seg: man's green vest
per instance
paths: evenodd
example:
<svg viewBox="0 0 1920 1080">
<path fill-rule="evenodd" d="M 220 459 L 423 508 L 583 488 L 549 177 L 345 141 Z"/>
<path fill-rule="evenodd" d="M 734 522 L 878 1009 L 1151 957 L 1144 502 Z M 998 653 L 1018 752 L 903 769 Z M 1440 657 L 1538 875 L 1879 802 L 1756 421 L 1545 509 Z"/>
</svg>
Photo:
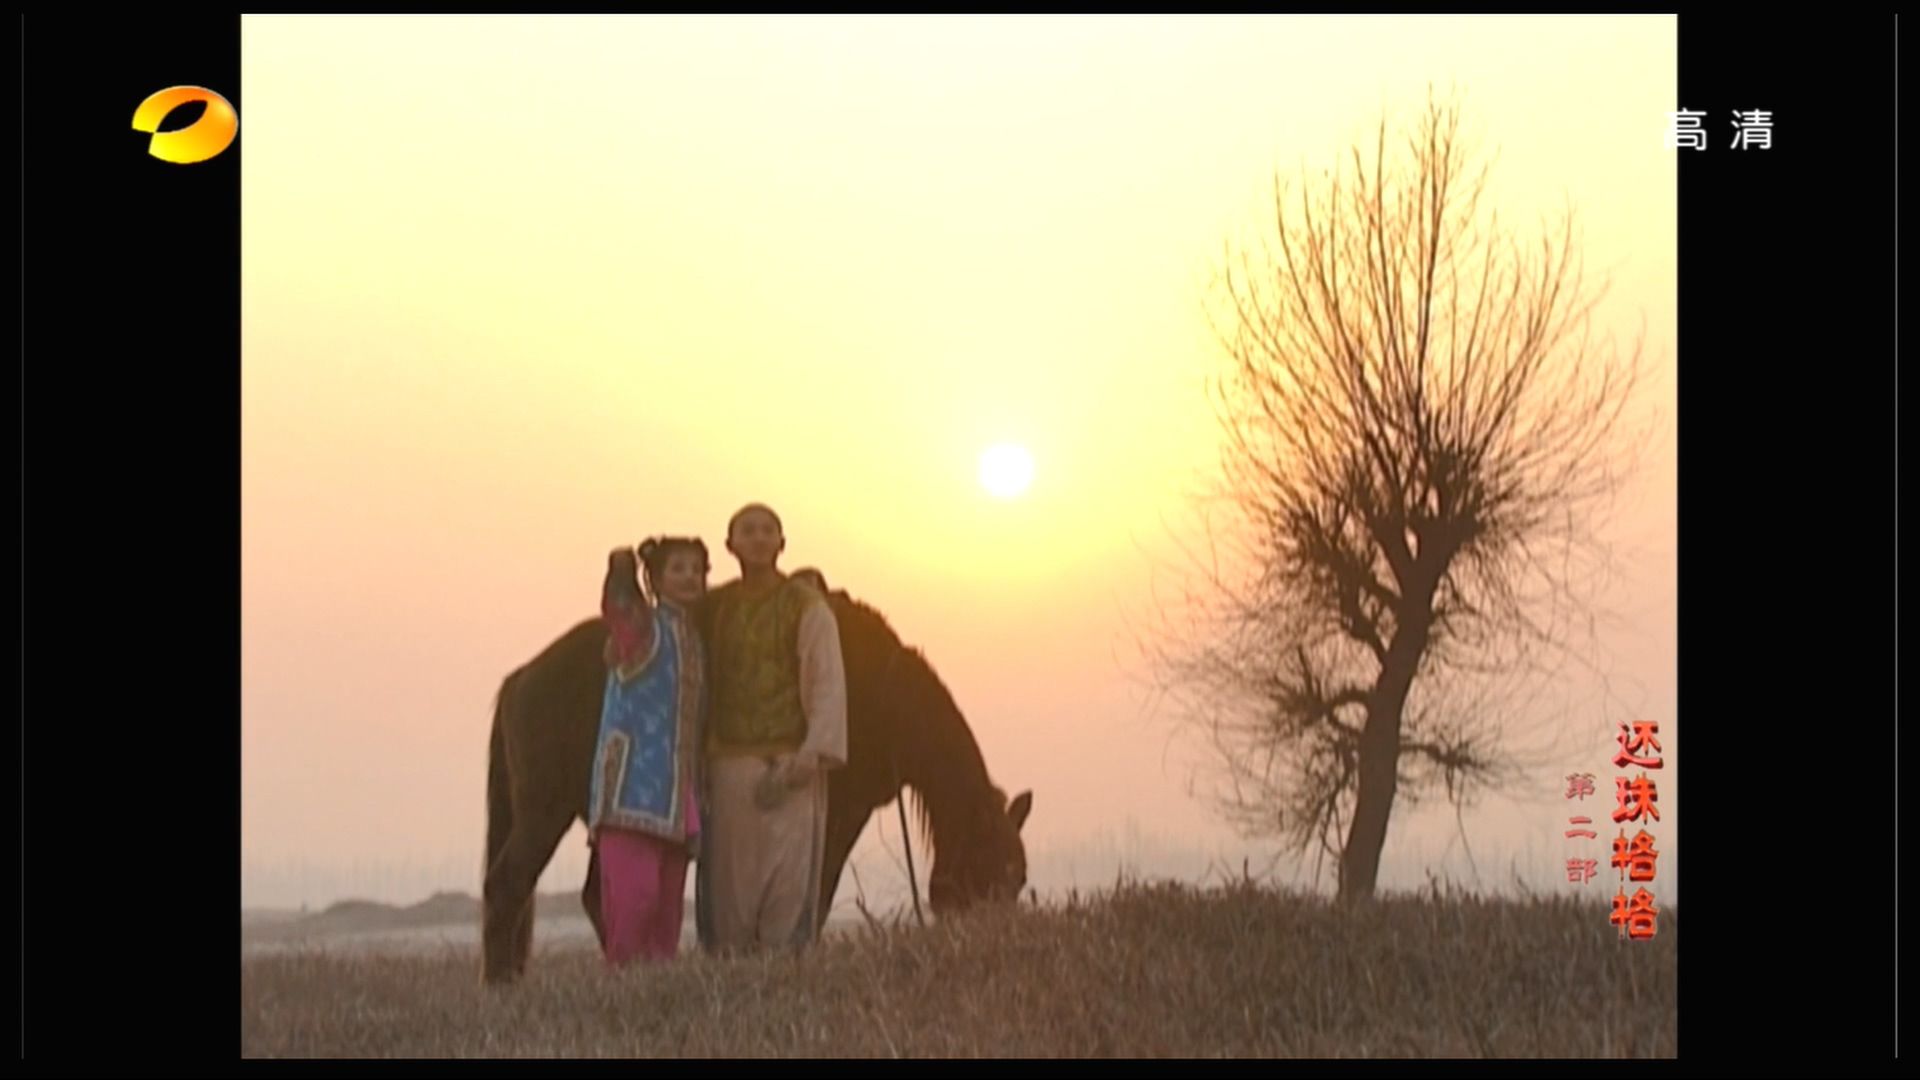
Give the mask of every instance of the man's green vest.
<svg viewBox="0 0 1920 1080">
<path fill-rule="evenodd" d="M 808 605 L 822 599 L 806 584 L 789 580 L 760 597 L 749 597 L 738 580 L 715 590 L 707 599 L 706 619 L 712 707 L 709 728 L 709 749 L 721 754 L 778 753 L 798 749 L 805 737 L 807 725 L 801 695 L 798 641 L 799 624 Z"/>
</svg>

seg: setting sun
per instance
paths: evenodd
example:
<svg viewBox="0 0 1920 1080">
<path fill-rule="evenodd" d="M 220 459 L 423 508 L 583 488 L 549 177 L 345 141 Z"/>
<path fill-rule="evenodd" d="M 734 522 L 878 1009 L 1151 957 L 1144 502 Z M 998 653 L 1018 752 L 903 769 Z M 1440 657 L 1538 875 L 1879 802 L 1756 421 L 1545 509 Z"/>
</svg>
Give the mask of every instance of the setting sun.
<svg viewBox="0 0 1920 1080">
<path fill-rule="evenodd" d="M 1031 455 L 1021 446 L 1009 444 L 1000 444 L 988 448 L 981 454 L 979 475 L 982 486 L 991 494 L 1000 498 L 1013 498 L 1025 492 L 1033 479 L 1034 465 Z"/>
</svg>

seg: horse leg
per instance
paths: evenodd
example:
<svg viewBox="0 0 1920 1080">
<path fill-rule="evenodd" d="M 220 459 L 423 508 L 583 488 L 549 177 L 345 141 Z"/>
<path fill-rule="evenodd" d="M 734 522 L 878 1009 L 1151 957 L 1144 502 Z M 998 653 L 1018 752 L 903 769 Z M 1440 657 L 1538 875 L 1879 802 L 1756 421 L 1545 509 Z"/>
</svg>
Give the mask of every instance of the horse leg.
<svg viewBox="0 0 1920 1080">
<path fill-rule="evenodd" d="M 481 868 L 484 894 L 484 881 L 505 848 L 512 831 L 514 816 L 511 777 L 507 759 L 505 739 L 505 719 L 513 678 L 509 677 L 499 694 L 490 740 L 489 765 L 487 788 L 488 809 L 485 857 Z M 483 974 L 507 965 L 512 942 L 485 933 L 485 924 L 489 914 L 483 902 Z"/>
<path fill-rule="evenodd" d="M 838 884 L 851 851 L 872 812 L 870 807 L 851 805 L 851 800 L 830 800 L 822 862 L 820 902 L 817 906 L 816 932 L 824 930 Z"/>
<path fill-rule="evenodd" d="M 530 952 L 537 905 L 530 890 L 529 901 L 524 906 L 518 923 L 514 927 L 507 953 L 508 958 L 516 973 L 524 972 Z M 536 891 L 538 874 L 536 874 Z"/>
<path fill-rule="evenodd" d="M 486 957 L 485 979 L 489 982 L 509 981 L 524 972 L 531 944 L 534 893 L 539 877 L 572 822 L 571 813 L 539 812 L 516 814 L 511 833 L 487 873 L 483 890 L 484 918 L 483 934 Z"/>
</svg>

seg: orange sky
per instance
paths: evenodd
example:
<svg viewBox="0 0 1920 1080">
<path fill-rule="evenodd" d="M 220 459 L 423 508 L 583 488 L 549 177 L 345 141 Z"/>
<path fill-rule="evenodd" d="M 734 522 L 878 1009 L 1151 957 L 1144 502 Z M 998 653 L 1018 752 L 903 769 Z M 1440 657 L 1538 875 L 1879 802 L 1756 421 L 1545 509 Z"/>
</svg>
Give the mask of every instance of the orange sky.
<svg viewBox="0 0 1920 1080">
<path fill-rule="evenodd" d="M 1128 628 L 1215 441 L 1200 382 L 1219 362 L 1202 306 L 1226 241 L 1258 238 L 1273 170 L 1328 165 L 1390 109 L 1409 117 L 1431 83 L 1463 90 L 1470 126 L 1499 157 L 1492 194 L 1504 217 L 1530 222 L 1570 198 L 1582 213 L 1588 265 L 1614 280 L 1600 323 L 1625 339 L 1644 327 L 1653 372 L 1644 404 L 1666 421 L 1611 530 L 1623 567 L 1599 658 L 1617 699 L 1602 708 L 1596 676 L 1573 673 L 1544 705 L 1571 734 L 1566 765 L 1606 774 L 1606 722 L 1675 718 L 1674 465 L 1675 158 L 1661 140 L 1676 91 L 1671 18 L 797 19 L 248 17 L 243 28 L 243 858 L 249 865 L 473 862 L 472 874 L 444 885 L 477 891 L 487 727 L 499 678 L 595 606 L 607 548 L 657 532 L 702 533 L 717 552 L 726 516 L 745 500 L 771 501 L 787 520 L 790 566 L 812 564 L 883 611 L 949 680 L 1002 786 L 1036 791 L 1028 842 L 1038 857 L 1128 825 L 1202 851 L 1233 840 L 1186 791 L 1191 755 L 1127 680 Z M 1524 806 L 1496 798 L 1467 817 L 1477 861 L 1504 867 L 1507 852 L 1561 853 L 1565 811 L 1546 772 Z M 1029 448 L 1038 472 L 1023 499 L 992 499 L 974 476 L 980 450 L 1004 440 Z M 1444 847 L 1456 823 L 1444 810 L 1397 819 L 1389 860 Z M 574 886 L 585 847 L 575 835 L 543 887 Z"/>
</svg>

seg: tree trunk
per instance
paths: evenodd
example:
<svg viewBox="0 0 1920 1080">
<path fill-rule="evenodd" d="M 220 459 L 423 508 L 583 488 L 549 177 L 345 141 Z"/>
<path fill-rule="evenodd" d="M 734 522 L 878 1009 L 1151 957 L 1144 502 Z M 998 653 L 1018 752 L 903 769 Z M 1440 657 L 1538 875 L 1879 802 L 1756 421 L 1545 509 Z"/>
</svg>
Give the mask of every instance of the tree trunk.
<svg viewBox="0 0 1920 1080">
<path fill-rule="evenodd" d="M 1340 863 L 1339 899 L 1347 903 L 1364 901 L 1373 897 L 1397 785 L 1402 713 L 1428 637 L 1429 626 L 1425 621 L 1405 627 L 1395 636 L 1368 704 L 1368 715 L 1361 739 L 1355 812 Z"/>
</svg>

